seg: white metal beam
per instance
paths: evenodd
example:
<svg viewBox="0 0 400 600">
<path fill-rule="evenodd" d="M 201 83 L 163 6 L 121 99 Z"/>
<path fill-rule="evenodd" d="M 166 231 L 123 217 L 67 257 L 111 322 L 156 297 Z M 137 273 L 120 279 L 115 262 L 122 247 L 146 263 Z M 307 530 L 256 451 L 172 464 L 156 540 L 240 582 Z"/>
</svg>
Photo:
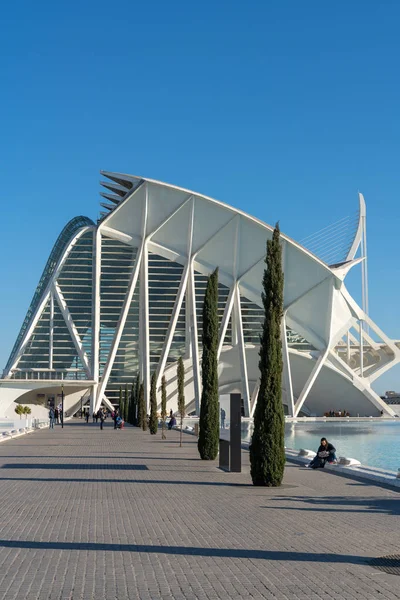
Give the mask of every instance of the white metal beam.
<svg viewBox="0 0 400 600">
<path fill-rule="evenodd" d="M 250 417 L 253 418 L 254 416 L 255 408 L 257 403 L 260 387 L 260 381 L 259 379 L 256 383 L 252 393 L 251 398 L 250 405 L 251 403 L 250 412 Z"/>
<path fill-rule="evenodd" d="M 190 333 L 192 352 L 192 358 L 194 382 L 195 402 L 196 414 L 200 415 L 201 384 L 199 360 L 198 337 L 196 305 L 195 283 L 193 261 L 192 259 L 189 266 L 189 275 L 187 289 L 187 302 L 189 310 L 190 326 Z"/>
<path fill-rule="evenodd" d="M 54 296 L 52 290 L 50 293 L 50 320 L 49 343 L 49 368 L 53 370 L 53 352 L 54 330 Z"/>
<path fill-rule="evenodd" d="M 289 416 L 294 416 L 294 404 L 293 387 L 292 382 L 290 360 L 289 349 L 287 340 L 286 323 L 286 316 L 284 313 L 281 323 L 282 354 L 283 360 L 283 375 L 285 386 L 287 400 L 288 406 Z"/>
<path fill-rule="evenodd" d="M 297 417 L 317 377 L 323 366 L 330 351 L 328 346 L 324 351 L 323 350 L 320 354 L 302 390 L 294 407 L 294 417 Z"/>
<path fill-rule="evenodd" d="M 230 289 L 226 304 L 225 303 L 224 313 L 221 324 L 219 334 L 218 353 L 217 355 L 219 359 L 223 346 L 229 322 L 234 304 L 235 298 L 236 282 Z"/>
<path fill-rule="evenodd" d="M 146 189 L 146 198 L 142 212 L 142 242 L 136 256 L 135 265 L 131 275 L 118 323 L 116 329 L 108 358 L 97 393 L 96 404 L 97 410 L 101 402 L 110 376 L 123 331 L 137 283 L 142 266 L 145 247 L 145 235 L 147 220 L 147 216 L 148 198 Z M 141 288 L 143 287 L 141 280 Z"/>
<path fill-rule="evenodd" d="M 101 308 L 100 297 L 101 273 L 101 263 L 102 237 L 99 229 L 93 237 L 92 268 L 92 350 L 92 368 L 93 378 L 97 383 L 99 379 L 100 340 L 100 312 Z"/>
<path fill-rule="evenodd" d="M 171 318 L 169 320 L 167 332 L 159 363 L 157 369 L 157 387 L 159 387 L 161 383 L 161 379 L 163 374 L 172 342 L 183 301 L 186 292 L 189 273 L 189 269 L 190 262 L 189 259 L 184 267 L 182 275 Z M 187 256 L 190 257 L 191 253 L 193 236 L 194 216 L 194 199 L 192 196 L 191 205 L 188 227 L 187 250 Z"/>
<path fill-rule="evenodd" d="M 241 311 L 240 294 L 239 284 L 235 285 L 235 300 L 234 304 L 235 314 L 235 322 L 237 329 L 237 333 L 239 350 L 242 386 L 242 392 L 244 404 L 245 417 L 250 417 L 250 399 L 247 367 L 245 347 L 243 327 Z"/>
<path fill-rule="evenodd" d="M 52 289 L 69 332 L 79 357 L 84 367 L 89 379 L 92 379 L 91 371 L 88 357 L 83 348 L 83 345 L 77 329 L 74 323 L 61 289 L 56 280 Z"/>
</svg>

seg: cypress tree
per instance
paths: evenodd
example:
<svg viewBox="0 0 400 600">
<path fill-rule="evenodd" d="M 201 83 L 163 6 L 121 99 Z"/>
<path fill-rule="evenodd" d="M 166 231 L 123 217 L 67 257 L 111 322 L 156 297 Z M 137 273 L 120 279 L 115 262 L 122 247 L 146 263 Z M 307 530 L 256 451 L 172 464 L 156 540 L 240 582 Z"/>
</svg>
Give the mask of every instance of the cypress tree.
<svg viewBox="0 0 400 600">
<path fill-rule="evenodd" d="M 126 383 L 125 387 L 125 391 L 124 408 L 124 414 L 123 418 L 125 422 L 129 422 L 128 419 L 129 403 L 128 386 Z"/>
<path fill-rule="evenodd" d="M 142 382 L 139 386 L 138 394 L 138 398 L 137 419 L 137 426 L 141 428 L 142 428 L 143 409 L 144 397 L 144 393 L 143 384 Z"/>
<path fill-rule="evenodd" d="M 142 383 L 140 387 L 140 394 L 141 416 L 141 424 L 143 431 L 147 431 L 148 427 L 147 418 L 147 403 L 145 402 L 144 391 L 144 384 Z"/>
<path fill-rule="evenodd" d="M 218 323 L 218 267 L 208 278 L 203 307 L 203 326 L 202 343 L 203 347 L 202 362 L 202 391 L 200 411 L 198 449 L 202 460 L 213 460 L 218 456 L 219 436 L 219 405 L 218 382 L 218 361 L 217 357 L 219 324 Z"/>
<path fill-rule="evenodd" d="M 185 415 L 185 407 L 184 384 L 184 376 L 185 374 L 184 369 L 184 365 L 182 357 L 180 356 L 178 361 L 177 372 L 178 399 L 178 410 L 180 414 L 180 447 L 182 447 L 182 437 L 183 419 Z"/>
<path fill-rule="evenodd" d="M 123 397 L 122 386 L 120 386 L 119 395 L 119 414 L 122 419 L 124 418 L 123 413 L 124 409 L 123 404 Z"/>
<path fill-rule="evenodd" d="M 158 429 L 157 406 L 157 398 L 156 394 L 157 390 L 157 381 L 156 372 L 154 371 L 152 375 L 151 381 L 150 400 L 150 417 L 149 428 L 151 434 L 156 434 Z"/>
<path fill-rule="evenodd" d="M 133 423 L 135 426 L 139 426 L 138 420 L 139 420 L 138 414 L 139 396 L 140 386 L 140 382 L 139 373 L 136 378 L 135 391 L 135 395 L 133 409 Z"/>
<path fill-rule="evenodd" d="M 266 267 L 263 278 L 263 292 L 262 297 L 265 313 L 259 356 L 260 386 L 254 417 L 254 428 L 250 450 L 251 476 L 254 485 L 273 487 L 280 486 L 283 478 L 285 461 L 284 440 L 284 414 L 282 400 L 282 371 L 283 367 L 281 337 L 281 322 L 283 314 L 283 290 L 284 278 L 282 270 L 282 251 L 280 240 L 279 223 L 274 230 L 272 240 L 267 241 Z"/>
<path fill-rule="evenodd" d="M 132 382 L 131 389 L 129 397 L 128 419 L 128 421 L 132 426 L 133 424 L 133 407 L 135 391 L 134 386 L 134 382 Z"/>
<path fill-rule="evenodd" d="M 163 375 L 161 385 L 161 407 L 162 429 L 162 439 L 166 439 L 165 430 L 166 421 L 167 413 L 167 403 L 166 382 L 165 375 Z"/>
</svg>

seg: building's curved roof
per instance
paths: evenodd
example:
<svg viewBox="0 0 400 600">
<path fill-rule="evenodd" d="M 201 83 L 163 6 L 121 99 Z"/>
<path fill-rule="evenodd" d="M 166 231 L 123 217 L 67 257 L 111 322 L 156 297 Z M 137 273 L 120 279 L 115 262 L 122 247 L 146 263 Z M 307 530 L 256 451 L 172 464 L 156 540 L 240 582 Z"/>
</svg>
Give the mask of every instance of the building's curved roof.
<svg viewBox="0 0 400 600">
<path fill-rule="evenodd" d="M 112 202 L 112 204 L 101 203 L 101 206 L 108 211 L 101 213 L 103 219 L 108 216 L 110 212 L 114 211 L 120 203 L 121 203 L 135 191 L 145 182 L 173 190 L 179 193 L 183 193 L 203 199 L 240 216 L 251 222 L 260 226 L 271 232 L 273 231 L 274 227 L 261 220 L 247 213 L 224 202 L 220 201 L 201 193 L 172 184 L 140 176 L 122 173 L 112 172 L 101 170 L 100 173 L 111 181 L 101 181 L 100 184 L 108 190 L 100 194 L 106 199 Z M 281 232 L 281 238 L 292 244 L 325 268 L 332 271 L 327 263 L 305 246 Z"/>
<path fill-rule="evenodd" d="M 18 349 L 42 296 L 50 280 L 65 249 L 78 231 L 84 227 L 91 226 L 95 226 L 94 222 L 89 218 L 85 216 L 78 216 L 71 219 L 62 230 L 57 239 L 53 247 L 42 274 L 27 312 L 19 333 L 11 353 L 5 370 L 7 371 L 12 364 L 15 354 Z"/>
</svg>

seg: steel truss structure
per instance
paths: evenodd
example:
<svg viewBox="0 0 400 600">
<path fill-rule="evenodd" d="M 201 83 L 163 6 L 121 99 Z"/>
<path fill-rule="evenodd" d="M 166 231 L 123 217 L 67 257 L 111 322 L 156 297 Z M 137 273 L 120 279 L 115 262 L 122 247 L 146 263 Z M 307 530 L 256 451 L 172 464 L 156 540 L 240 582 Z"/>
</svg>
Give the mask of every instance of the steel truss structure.
<svg viewBox="0 0 400 600">
<path fill-rule="evenodd" d="M 189 412 L 198 414 L 201 394 L 201 359 L 202 305 L 207 277 L 215 268 L 219 267 L 219 335 L 220 394 L 238 391 L 242 394 L 245 414 L 252 417 L 258 394 L 258 348 L 263 316 L 261 288 L 267 239 L 271 239 L 273 228 L 239 210 L 200 194 L 160 182 L 125 174 L 102 172 L 107 181 L 103 181 L 104 211 L 97 225 L 82 216 L 67 225 L 68 237 L 46 268 L 0 383 L 0 412 L 5 413 L 14 401 L 29 402 L 38 391 L 57 388 L 62 382 L 71 406 L 83 392 L 90 395 L 92 410 L 97 410 L 103 401 L 109 407 L 118 403 L 120 387 L 130 386 L 139 372 L 148 403 L 151 373 L 156 370 L 158 387 L 164 374 L 167 378 L 169 407 L 176 408 L 176 362 L 179 356 L 184 356 L 186 376 L 185 394 Z M 282 234 L 284 277 L 284 315 L 282 323 L 282 348 L 284 363 L 283 389 L 285 410 L 291 416 L 321 414 L 332 409 L 344 409 L 355 415 L 394 414 L 393 410 L 372 390 L 371 383 L 400 361 L 400 351 L 397 343 L 385 335 L 368 316 L 365 201 L 360 193 L 360 207 L 356 228 L 342 261 L 329 265 L 303 246 Z M 358 306 L 347 290 L 344 281 L 349 270 L 357 264 L 362 265 L 363 307 Z"/>
</svg>

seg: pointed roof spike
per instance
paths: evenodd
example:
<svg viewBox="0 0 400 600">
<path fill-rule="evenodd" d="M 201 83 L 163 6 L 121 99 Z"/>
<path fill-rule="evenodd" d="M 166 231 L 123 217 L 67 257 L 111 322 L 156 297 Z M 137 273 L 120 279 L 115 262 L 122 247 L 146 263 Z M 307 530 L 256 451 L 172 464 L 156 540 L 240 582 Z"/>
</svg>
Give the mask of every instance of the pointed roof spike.
<svg viewBox="0 0 400 600">
<path fill-rule="evenodd" d="M 100 181 L 100 185 L 117 194 L 122 197 L 126 196 L 127 190 L 127 189 L 116 183 L 112 183 L 103 181 Z"/>
<path fill-rule="evenodd" d="M 100 192 L 100 195 L 107 200 L 111 201 L 112 203 L 116 205 L 120 203 L 121 202 L 121 198 L 118 196 L 111 194 L 106 193 L 104 192 Z"/>
<path fill-rule="evenodd" d="M 104 203 L 101 202 L 100 205 L 104 208 L 105 208 L 110 211 L 112 211 L 115 207 L 115 206 Z"/>
</svg>

